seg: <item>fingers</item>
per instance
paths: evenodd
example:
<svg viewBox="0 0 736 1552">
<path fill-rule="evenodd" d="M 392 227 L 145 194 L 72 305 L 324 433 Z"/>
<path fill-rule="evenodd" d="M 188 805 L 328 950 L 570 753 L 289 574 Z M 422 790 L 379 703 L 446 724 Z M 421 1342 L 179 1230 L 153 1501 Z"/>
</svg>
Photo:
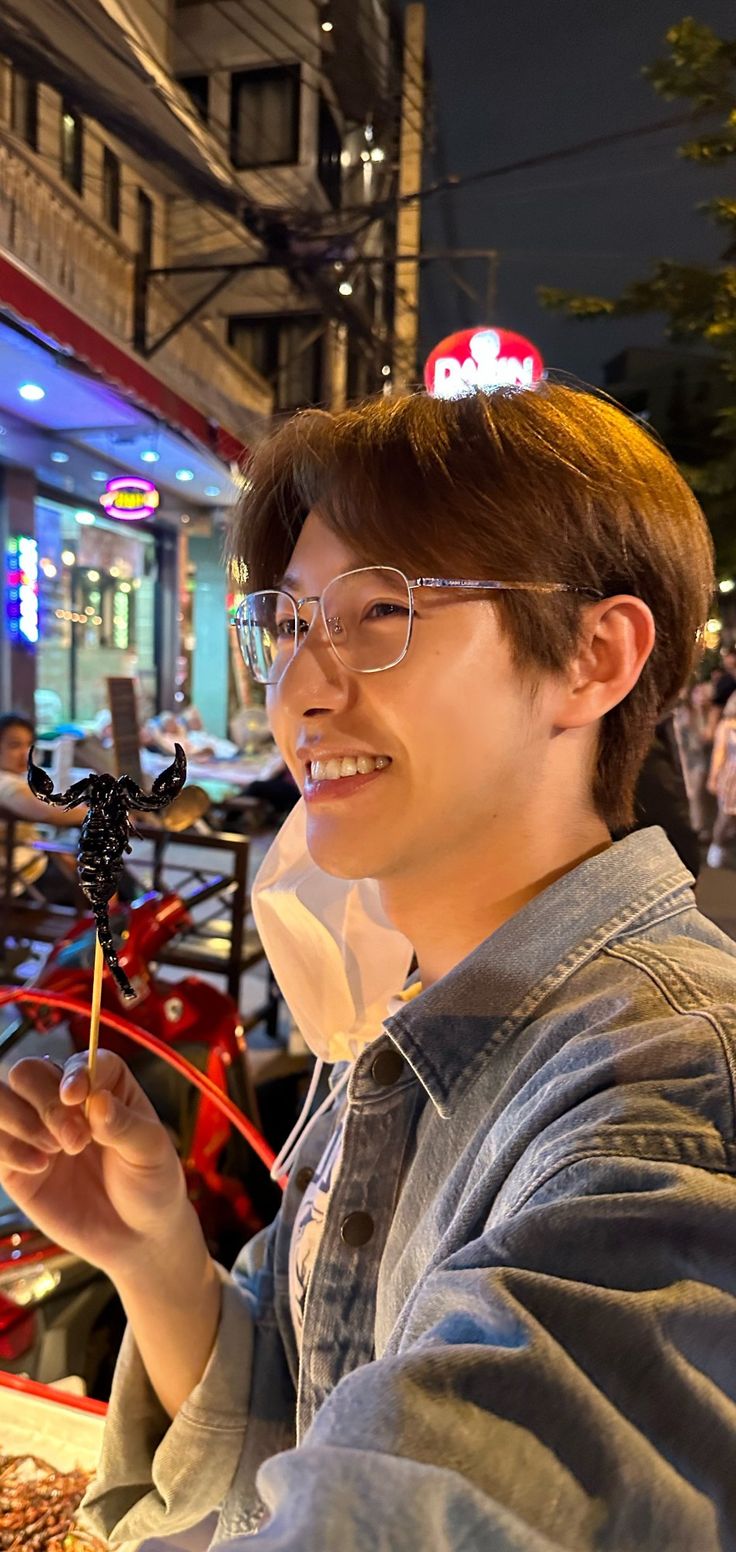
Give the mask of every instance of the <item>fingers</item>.
<svg viewBox="0 0 736 1552">
<path fill-rule="evenodd" d="M 39 1136 L 57 1152 L 61 1149 L 68 1153 L 79 1153 L 90 1141 L 90 1132 L 81 1110 L 69 1111 L 60 1101 L 60 1069 L 46 1060 L 27 1058 L 16 1063 L 9 1072 L 4 1113 L 8 1118 L 8 1131 L 14 1118 L 16 1127 L 15 1134 L 29 1141 L 29 1127 L 34 1126 L 38 1134 L 32 1140 L 37 1143 Z"/>
<path fill-rule="evenodd" d="M 15 1110 L 15 1135 L 30 1144 L 45 1139 L 50 1149 L 61 1149 L 68 1154 L 80 1153 L 92 1140 L 115 1151 L 131 1166 L 155 1169 L 177 1155 L 153 1108 L 122 1060 L 110 1051 L 99 1050 L 92 1090 L 85 1052 L 74 1055 L 62 1071 L 46 1060 L 26 1059 L 15 1064 L 8 1076 L 9 1087 Z"/>
<path fill-rule="evenodd" d="M 0 1084 L 0 1165 L 5 1164 L 17 1169 L 34 1171 L 46 1168 L 52 1157 L 59 1153 L 59 1144 L 44 1124 L 34 1107 L 15 1094 L 5 1084 Z"/>
<path fill-rule="evenodd" d="M 175 1151 L 164 1128 L 152 1109 L 150 1115 L 129 1107 L 109 1091 L 95 1089 L 88 1100 L 87 1120 L 93 1140 L 103 1147 L 113 1149 L 124 1162 L 135 1168 L 150 1170 L 159 1169 L 161 1165 L 176 1158 Z"/>
</svg>

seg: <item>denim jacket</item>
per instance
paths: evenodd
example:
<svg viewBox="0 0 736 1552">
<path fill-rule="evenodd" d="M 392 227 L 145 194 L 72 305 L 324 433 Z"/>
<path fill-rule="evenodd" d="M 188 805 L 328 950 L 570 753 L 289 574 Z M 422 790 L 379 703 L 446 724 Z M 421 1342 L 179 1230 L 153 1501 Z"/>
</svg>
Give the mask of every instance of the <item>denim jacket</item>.
<svg viewBox="0 0 736 1552">
<path fill-rule="evenodd" d="M 717 1552 L 736 1549 L 736 1210 L 734 1124 L 736 947 L 696 909 L 689 876 L 659 829 L 631 835 L 578 866 L 518 912 L 446 976 L 401 1009 L 353 1065 L 346 1089 L 303 1142 L 276 1222 L 247 1245 L 223 1283 L 222 1322 L 205 1374 L 172 1423 L 162 1410 L 128 1334 L 116 1373 L 99 1474 L 86 1500 L 87 1524 L 116 1543 L 174 1531 L 219 1508 L 216 1544 L 281 1552 Z M 288 1241 L 303 1187 L 337 1121 L 344 1118 L 344 1151 L 307 1297 L 301 1362 L 291 1326 L 288 1291 Z"/>
</svg>

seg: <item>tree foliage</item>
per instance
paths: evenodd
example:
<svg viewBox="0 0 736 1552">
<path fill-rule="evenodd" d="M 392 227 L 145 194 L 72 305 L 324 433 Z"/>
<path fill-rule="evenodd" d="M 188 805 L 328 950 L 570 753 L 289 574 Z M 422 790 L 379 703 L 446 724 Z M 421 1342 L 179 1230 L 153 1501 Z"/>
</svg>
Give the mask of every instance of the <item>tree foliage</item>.
<svg viewBox="0 0 736 1552">
<path fill-rule="evenodd" d="M 665 315 L 667 336 L 675 343 L 714 349 L 728 384 L 733 386 L 733 404 L 720 411 L 710 447 L 699 466 L 682 468 L 708 513 L 721 565 L 736 566 L 736 315 L 736 199 L 721 194 L 698 207 L 728 235 L 720 263 L 710 266 L 678 263 L 669 259 L 658 260 L 647 278 L 631 282 L 616 298 L 579 294 L 548 287 L 539 288 L 542 305 L 582 320 L 600 317 L 620 317 L 657 312 Z M 668 53 L 643 71 L 661 97 L 689 101 L 693 116 L 693 137 L 679 148 L 679 155 L 706 168 L 719 168 L 736 154 L 736 41 L 718 37 L 710 27 L 686 17 L 666 33 Z M 695 132 L 705 117 L 722 119 L 719 127 Z"/>
</svg>

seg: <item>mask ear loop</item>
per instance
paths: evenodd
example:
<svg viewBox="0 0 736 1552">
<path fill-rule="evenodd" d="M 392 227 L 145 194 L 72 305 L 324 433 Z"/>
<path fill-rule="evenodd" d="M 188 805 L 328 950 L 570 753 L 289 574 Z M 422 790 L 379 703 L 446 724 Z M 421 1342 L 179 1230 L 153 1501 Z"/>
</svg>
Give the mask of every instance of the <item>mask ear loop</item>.
<svg viewBox="0 0 736 1552">
<path fill-rule="evenodd" d="M 316 1062 L 306 1099 L 296 1123 L 279 1152 L 270 1170 L 270 1178 L 276 1183 L 282 1175 L 288 1175 L 293 1164 L 295 1156 L 317 1121 L 335 1102 L 349 1080 L 352 1064 L 348 1065 L 333 1089 L 325 1097 L 311 1119 L 307 1119 L 325 1064 L 319 1057 Z"/>
</svg>

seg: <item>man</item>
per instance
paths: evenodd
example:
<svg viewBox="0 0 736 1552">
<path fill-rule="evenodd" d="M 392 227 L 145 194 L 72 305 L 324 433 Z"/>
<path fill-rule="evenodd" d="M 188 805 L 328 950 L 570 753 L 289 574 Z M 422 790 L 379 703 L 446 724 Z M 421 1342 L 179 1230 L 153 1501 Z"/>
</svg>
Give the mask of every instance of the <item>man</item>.
<svg viewBox="0 0 736 1552">
<path fill-rule="evenodd" d="M 20 1062 L 0 1095 L 0 1179 L 39 1224 L 113 1277 L 129 1316 L 88 1523 L 115 1543 L 173 1531 L 219 1508 L 218 1542 L 242 1552 L 560 1552 L 723 1552 L 736 1546 L 736 1121 L 734 1115 L 736 951 L 696 910 L 689 875 L 657 828 L 611 843 L 611 831 L 632 825 L 635 779 L 657 723 L 691 673 L 714 582 L 706 522 L 673 464 L 642 428 L 605 401 L 550 385 L 450 403 L 413 396 L 332 415 L 302 415 L 256 452 L 234 544 L 253 588 L 238 612 L 241 644 L 254 677 L 265 685 L 273 733 L 301 792 L 253 891 L 258 924 L 292 1014 L 321 1059 L 336 1060 L 331 1095 L 289 1150 L 294 1161 L 278 1219 L 243 1251 L 231 1275 L 212 1265 L 166 1134 L 121 1062 L 101 1051 L 95 1093 L 78 1058 L 63 1075 L 47 1062 Z"/>
<path fill-rule="evenodd" d="M 39 841 L 38 822 L 64 828 L 78 827 L 87 813 L 85 805 L 66 811 L 59 809 L 52 810 L 31 793 L 27 780 L 27 764 L 34 737 L 33 723 L 20 713 L 11 712 L 0 715 L 0 807 L 23 821 L 15 827 L 18 844 L 14 848 L 13 864 L 14 870 L 13 894 L 22 894 L 31 884 L 53 903 L 75 904 L 74 863 L 70 869 L 65 868 L 63 860 L 53 855 L 47 855 L 34 843 Z"/>
</svg>

